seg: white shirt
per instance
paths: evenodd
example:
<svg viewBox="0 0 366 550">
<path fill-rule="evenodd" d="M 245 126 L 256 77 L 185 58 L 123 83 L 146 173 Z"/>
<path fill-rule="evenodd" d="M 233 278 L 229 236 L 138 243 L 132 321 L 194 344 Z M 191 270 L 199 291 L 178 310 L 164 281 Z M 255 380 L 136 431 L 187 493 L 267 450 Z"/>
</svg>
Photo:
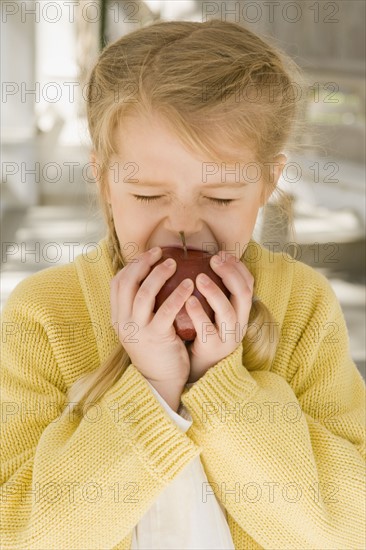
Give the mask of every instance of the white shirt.
<svg viewBox="0 0 366 550">
<path fill-rule="evenodd" d="M 202 491 L 203 483 L 209 484 L 199 456 L 197 456 L 160 494 L 136 526 L 133 532 L 131 550 L 235 550 L 234 544 L 226 518 L 226 511 L 207 484 L 208 492 Z M 151 384 L 147 381 L 156 398 L 183 432 L 187 431 L 192 424 L 192 417 L 182 404 L 179 410 L 180 416 L 171 408 Z"/>
<path fill-rule="evenodd" d="M 208 485 L 208 481 L 199 456 L 197 456 L 161 493 L 144 515 L 134 529 L 131 550 L 138 550 L 235 550 L 229 527 L 227 522 L 225 509 L 217 499 Z M 147 381 L 152 391 L 158 400 L 181 430 L 185 433 L 192 424 L 191 416 L 185 407 L 181 405 L 179 415 L 170 407 L 151 384 Z M 207 491 L 202 490 L 206 482 Z"/>
</svg>

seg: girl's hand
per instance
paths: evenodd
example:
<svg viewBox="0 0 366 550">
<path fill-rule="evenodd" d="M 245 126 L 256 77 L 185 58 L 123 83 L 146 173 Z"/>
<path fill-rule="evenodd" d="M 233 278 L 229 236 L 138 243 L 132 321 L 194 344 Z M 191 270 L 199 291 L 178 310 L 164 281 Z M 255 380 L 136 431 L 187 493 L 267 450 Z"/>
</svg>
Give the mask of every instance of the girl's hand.
<svg viewBox="0 0 366 550">
<path fill-rule="evenodd" d="M 129 262 L 111 281 L 111 315 L 114 328 L 124 348 L 127 352 L 132 362 L 145 378 L 160 385 L 167 385 L 183 388 L 188 378 L 190 370 L 190 365 L 188 353 L 184 343 L 176 333 L 173 323 L 176 316 L 194 289 L 193 281 L 188 279 L 190 283 L 189 288 L 184 288 L 184 280 L 164 302 L 155 314 L 153 312 L 156 296 L 165 283 L 174 273 L 176 269 L 176 261 L 170 267 L 164 262 L 156 266 L 149 274 L 150 268 L 162 257 L 162 251 L 159 246 L 157 252 L 146 251 L 137 257 L 137 261 Z"/>
<path fill-rule="evenodd" d="M 207 286 L 202 283 L 200 274 L 196 278 L 196 286 L 215 312 L 215 324 L 212 323 L 198 300 L 193 297 L 196 305 L 192 305 L 189 299 L 186 303 L 186 309 L 197 332 L 195 340 L 187 347 L 190 359 L 191 368 L 188 383 L 196 382 L 207 370 L 229 355 L 238 347 L 245 335 L 252 303 L 254 280 L 252 275 L 243 263 L 234 256 L 224 251 L 220 252 L 210 260 L 211 267 L 222 279 L 224 284 L 231 293 L 230 301 L 209 277 Z M 214 259 L 218 256 L 225 261 L 216 265 Z"/>
</svg>

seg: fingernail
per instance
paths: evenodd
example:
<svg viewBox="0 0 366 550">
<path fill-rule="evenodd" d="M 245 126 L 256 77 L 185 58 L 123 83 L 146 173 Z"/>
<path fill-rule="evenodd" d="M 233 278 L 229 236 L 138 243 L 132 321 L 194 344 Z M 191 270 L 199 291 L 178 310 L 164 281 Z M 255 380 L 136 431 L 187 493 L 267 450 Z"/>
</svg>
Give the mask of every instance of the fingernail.
<svg viewBox="0 0 366 550">
<path fill-rule="evenodd" d="M 198 305 L 198 299 L 196 297 L 192 296 L 191 296 L 187 301 L 189 305 L 194 307 Z"/>
<path fill-rule="evenodd" d="M 216 264 L 220 264 L 223 263 L 224 260 L 219 256 L 215 255 L 213 258 L 213 262 Z"/>
<path fill-rule="evenodd" d="M 164 264 L 165 266 L 170 267 L 174 265 L 175 265 L 175 261 L 171 258 L 170 258 L 166 260 L 165 259 Z"/>
<path fill-rule="evenodd" d="M 210 283 L 210 279 L 204 274 L 199 274 L 198 279 L 200 283 L 204 285 L 208 285 Z"/>
<path fill-rule="evenodd" d="M 160 247 L 155 247 L 149 250 L 150 254 L 156 254 L 161 250 Z"/>
<path fill-rule="evenodd" d="M 189 288 L 192 286 L 192 280 L 190 279 L 185 279 L 182 284 L 184 288 L 188 289 Z"/>
</svg>

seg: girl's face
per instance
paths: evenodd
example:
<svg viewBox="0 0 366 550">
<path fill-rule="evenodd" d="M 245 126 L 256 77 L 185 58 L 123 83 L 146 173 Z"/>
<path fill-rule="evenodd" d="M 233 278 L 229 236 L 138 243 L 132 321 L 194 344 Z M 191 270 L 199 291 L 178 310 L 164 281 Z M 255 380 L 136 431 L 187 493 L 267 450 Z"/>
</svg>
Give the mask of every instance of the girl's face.
<svg viewBox="0 0 366 550">
<path fill-rule="evenodd" d="M 238 152 L 238 162 L 229 164 L 213 162 L 195 155 L 185 149 L 175 136 L 156 117 L 148 120 L 132 118 L 125 122 L 123 131 L 116 132 L 115 136 L 118 146 L 118 157 L 111 159 L 108 177 L 107 197 L 111 205 L 116 231 L 124 260 L 128 262 L 143 252 L 155 246 L 183 245 L 178 232 L 184 231 L 187 245 L 214 253 L 223 249 L 239 258 L 242 256 L 252 235 L 259 208 L 268 200 L 259 170 L 245 166 L 254 159 L 250 149 Z M 279 168 L 273 177 L 276 183 L 280 173 Z"/>
</svg>

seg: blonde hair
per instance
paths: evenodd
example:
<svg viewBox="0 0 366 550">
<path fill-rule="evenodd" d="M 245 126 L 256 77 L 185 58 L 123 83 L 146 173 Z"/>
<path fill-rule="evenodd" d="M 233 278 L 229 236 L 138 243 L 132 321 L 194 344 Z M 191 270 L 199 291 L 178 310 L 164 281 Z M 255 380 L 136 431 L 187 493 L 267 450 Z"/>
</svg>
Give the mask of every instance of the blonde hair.
<svg viewBox="0 0 366 550">
<path fill-rule="evenodd" d="M 87 103 L 88 125 L 94 151 L 99 165 L 100 191 L 99 200 L 108 228 L 107 239 L 115 274 L 125 265 L 106 195 L 106 177 L 110 158 L 117 153 L 113 139 L 114 131 L 118 126 L 123 130 L 123 122 L 128 116 L 159 114 L 175 135 L 193 152 L 198 152 L 218 161 L 237 161 L 239 148 L 250 144 L 256 160 L 261 168 L 265 184 L 274 187 L 271 180 L 270 163 L 274 157 L 290 144 L 296 150 L 296 140 L 301 134 L 304 100 L 298 97 L 298 90 L 304 90 L 304 81 L 297 65 L 279 49 L 271 46 L 246 28 L 234 23 L 213 19 L 206 22 L 170 21 L 157 22 L 132 32 L 110 44 L 103 50 L 89 77 Z M 265 304 L 256 299 L 251 310 L 247 332 L 243 341 L 243 357 L 248 368 L 262 368 L 274 359 L 279 337 L 277 325 Z M 69 403 L 80 412 L 82 408 L 98 400 L 120 377 L 131 361 L 120 342 L 102 365 L 94 371 L 85 375 L 74 383 L 68 393 Z M 274 338 L 253 339 L 257 327 L 275 326 Z M 222 144 L 233 151 L 233 159 L 229 159 L 215 139 L 220 134 Z M 290 90 L 295 83 L 296 97 Z"/>
</svg>

